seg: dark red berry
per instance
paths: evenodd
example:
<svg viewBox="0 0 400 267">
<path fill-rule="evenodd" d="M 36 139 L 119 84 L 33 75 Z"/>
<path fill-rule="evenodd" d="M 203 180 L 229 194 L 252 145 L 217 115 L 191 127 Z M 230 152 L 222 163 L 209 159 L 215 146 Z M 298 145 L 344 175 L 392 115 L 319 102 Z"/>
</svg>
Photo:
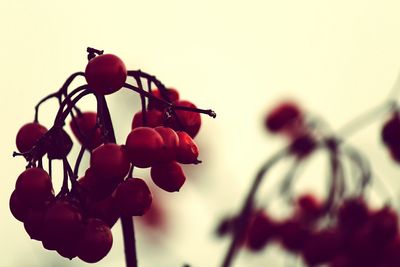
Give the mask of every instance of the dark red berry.
<svg viewBox="0 0 400 267">
<path fill-rule="evenodd" d="M 308 228 L 300 222 L 295 220 L 290 219 L 283 222 L 278 225 L 278 236 L 283 246 L 288 250 L 294 252 L 300 251 L 302 250 L 307 239 L 309 238 L 310 232 Z"/>
<path fill-rule="evenodd" d="M 24 227 L 26 231 L 29 235 L 31 239 L 33 239 L 41 241 L 43 238 L 43 229 L 44 217 L 46 212 L 46 208 L 45 207 L 43 208 L 31 208 L 27 213 L 24 220 Z"/>
<path fill-rule="evenodd" d="M 47 172 L 40 168 L 30 168 L 21 173 L 17 179 L 16 184 L 15 191 L 18 198 L 20 200 L 27 205 L 31 206 L 31 207 L 43 205 L 47 200 L 53 196 L 53 192 L 51 179 Z"/>
<path fill-rule="evenodd" d="M 268 130 L 273 133 L 284 131 L 293 131 L 298 125 L 302 123 L 303 117 L 303 113 L 300 108 L 296 103 L 292 102 L 283 102 L 278 105 L 271 110 L 267 115 L 265 121 L 265 125 Z"/>
<path fill-rule="evenodd" d="M 14 190 L 10 197 L 9 206 L 11 212 L 16 219 L 22 222 L 24 222 L 25 219 L 29 210 L 29 205 L 20 200 L 16 193 L 16 191 Z"/>
<path fill-rule="evenodd" d="M 199 113 L 195 112 L 180 110 L 176 110 L 177 119 L 173 116 L 166 122 L 167 126 L 172 128 L 176 131 L 184 131 L 190 135 L 193 139 L 197 135 L 200 129 L 201 125 L 201 117 Z M 194 104 L 189 101 L 184 100 L 180 100 L 174 103 L 174 104 L 178 106 L 182 106 L 192 108 L 197 108 Z"/>
<path fill-rule="evenodd" d="M 125 65 L 122 60 L 118 57 L 114 55 L 110 54 L 103 54 L 96 57 L 90 60 L 86 67 L 85 73 L 85 77 L 88 84 L 89 88 L 98 94 L 102 95 L 106 95 L 111 94 L 117 91 L 122 88 L 126 80 L 127 76 L 127 71 Z"/>
<path fill-rule="evenodd" d="M 67 156 L 71 150 L 73 145 L 72 139 L 70 137 L 62 128 L 58 127 L 52 127 L 48 132 L 46 141 L 45 146 L 46 151 L 49 159 L 62 159 L 66 157 L 68 157 Z"/>
<path fill-rule="evenodd" d="M 169 99 L 164 98 L 161 93 L 159 89 L 155 89 L 151 90 L 151 92 L 154 96 L 158 98 L 163 99 L 169 102 L 174 102 L 179 100 L 179 94 L 177 90 L 173 88 L 167 88 L 166 90 L 167 98 Z M 148 109 L 151 110 L 155 109 L 161 111 L 165 108 L 165 104 L 162 103 L 154 100 L 153 101 L 150 97 L 148 105 Z"/>
<path fill-rule="evenodd" d="M 94 200 L 90 200 L 86 205 L 86 209 L 88 217 L 97 218 L 101 220 L 106 223 L 111 229 L 119 219 L 119 213 L 117 207 L 117 205 L 115 199 L 112 195 L 109 195 L 108 197 L 99 201 Z"/>
<path fill-rule="evenodd" d="M 113 239 L 111 231 L 108 225 L 99 219 L 88 219 L 84 227 L 83 233 L 78 245 L 77 252 L 77 256 L 82 260 L 89 263 L 94 263 L 99 261 L 105 257 L 109 252 L 111 248 L 113 243 Z"/>
<path fill-rule="evenodd" d="M 277 229 L 276 224 L 268 215 L 261 211 L 255 214 L 247 232 L 247 247 L 251 250 L 258 251 L 264 248 L 272 238 L 274 238 L 277 233 Z"/>
<path fill-rule="evenodd" d="M 170 162 L 162 163 L 152 166 L 151 171 L 151 176 L 154 183 L 158 186 L 166 191 L 171 192 L 179 191 L 186 179 L 186 178 L 181 166 L 175 161 Z"/>
<path fill-rule="evenodd" d="M 322 209 L 323 207 L 321 202 L 312 194 L 302 194 L 296 201 L 296 205 L 297 211 L 296 209 L 297 216 L 306 221 L 312 221 L 316 219 L 321 215 Z"/>
<path fill-rule="evenodd" d="M 350 234 L 354 233 L 354 231 L 358 229 L 368 221 L 369 216 L 369 212 L 367 207 L 364 201 L 360 198 L 352 198 L 345 201 L 340 208 L 338 214 L 338 225 L 341 230 L 345 233 Z"/>
<path fill-rule="evenodd" d="M 114 195 L 116 206 L 121 216 L 141 216 L 145 214 L 150 207 L 152 202 L 152 196 L 148 186 L 147 185 L 144 180 L 137 178 L 127 178 L 125 181 L 118 185 L 117 189 L 115 190 Z"/>
<path fill-rule="evenodd" d="M 164 145 L 161 151 L 160 150 L 159 160 L 162 161 L 171 161 L 175 160 L 179 145 L 179 137 L 177 133 L 172 129 L 167 127 L 160 126 L 155 128 L 154 128 L 160 135 L 163 139 Z"/>
<path fill-rule="evenodd" d="M 118 178 L 108 177 L 104 177 L 96 175 L 91 168 L 86 170 L 85 175 L 78 180 L 78 182 L 81 187 L 81 193 L 86 194 L 85 196 L 89 197 L 92 200 L 99 201 L 104 199 L 110 196 L 117 186 L 124 179 Z"/>
<path fill-rule="evenodd" d="M 97 147 L 101 145 L 103 142 L 102 134 L 100 129 L 97 125 L 97 113 L 93 112 L 83 112 L 77 115 L 74 120 L 71 120 L 70 125 L 71 129 L 73 133 L 80 143 L 84 145 L 87 149 L 92 150 Z"/>
<path fill-rule="evenodd" d="M 19 130 L 16 137 L 16 145 L 19 152 L 23 153 L 28 151 L 32 149 L 36 144 L 39 139 L 43 136 L 44 136 L 47 131 L 45 127 L 38 123 L 27 123 L 19 129 Z"/>
<path fill-rule="evenodd" d="M 179 138 L 179 145 L 177 148 L 176 156 L 177 160 L 179 163 L 188 164 L 195 164 L 199 163 L 198 157 L 199 153 L 199 151 L 198 147 L 194 141 L 186 132 L 180 131 L 177 134 Z"/>
<path fill-rule="evenodd" d="M 139 127 L 132 130 L 129 134 L 126 140 L 126 149 L 129 159 L 133 165 L 142 168 L 146 168 L 151 166 L 158 161 L 160 153 L 163 150 L 164 142 L 160 134 L 152 128 L 148 127 Z"/>
<path fill-rule="evenodd" d="M 298 137 L 294 140 L 290 146 L 290 151 L 295 155 L 300 158 L 308 156 L 310 153 L 314 151 L 317 146 L 316 139 L 315 141 L 314 137 L 308 134 L 305 134 Z"/>
<path fill-rule="evenodd" d="M 94 173 L 96 178 L 104 180 L 100 184 L 114 184 L 122 181 L 129 171 L 130 165 L 127 155 L 123 147 L 119 145 L 111 143 L 107 143 L 100 146 L 93 150 L 91 155 L 90 162 L 91 168 Z"/>
<path fill-rule="evenodd" d="M 378 244 L 382 245 L 386 245 L 396 237 L 398 233 L 398 219 L 397 215 L 395 211 L 387 206 L 383 208 L 372 214 L 368 223 L 370 230 L 371 237 L 372 241 Z"/>
<path fill-rule="evenodd" d="M 142 111 L 140 111 L 135 114 L 133 118 L 131 127 L 132 129 L 145 126 L 153 128 L 159 126 L 163 124 L 163 113 L 157 110 L 149 110 L 147 111 L 146 112 L 146 125 L 143 125 L 143 115 Z"/>
<path fill-rule="evenodd" d="M 381 136 L 382 140 L 387 146 L 392 147 L 390 146 L 400 145 L 400 116 L 398 112 L 395 112 L 389 120 L 385 122 L 381 132 Z"/>
</svg>

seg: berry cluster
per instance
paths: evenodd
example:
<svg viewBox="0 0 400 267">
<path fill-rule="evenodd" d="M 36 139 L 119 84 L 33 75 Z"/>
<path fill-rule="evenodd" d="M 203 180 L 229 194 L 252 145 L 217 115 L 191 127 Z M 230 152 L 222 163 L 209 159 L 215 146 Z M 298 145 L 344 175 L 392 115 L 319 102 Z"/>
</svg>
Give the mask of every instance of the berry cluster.
<svg viewBox="0 0 400 267">
<path fill-rule="evenodd" d="M 232 241 L 222 265 L 224 267 L 230 266 L 240 247 L 257 253 L 273 242 L 278 243 L 287 251 L 299 255 L 307 266 L 352 267 L 356 266 L 379 267 L 389 267 L 400 266 L 400 232 L 397 212 L 387 204 L 378 209 L 369 207 L 364 193 L 372 179 L 372 173 L 368 160 L 355 148 L 344 142 L 344 137 L 367 122 L 371 114 L 360 116 L 335 133 L 319 117 L 310 117 L 296 102 L 286 101 L 280 103 L 267 113 L 264 123 L 269 132 L 285 136 L 289 142 L 288 146 L 274 155 L 260 168 L 240 212 L 236 215 L 225 218 L 217 228 L 217 236 L 232 235 Z M 316 150 L 324 150 L 328 156 L 330 170 L 327 185 L 327 197 L 323 202 L 310 193 L 294 197 L 292 188 L 299 169 Z M 256 204 L 255 196 L 261 183 L 268 172 L 279 160 L 292 157 L 294 161 L 276 190 L 277 194 L 271 189 L 269 201 L 281 197 L 293 206 L 292 215 L 282 220 L 276 220 L 267 212 L 269 203 Z M 400 163 L 400 116 L 396 108 L 390 119 L 384 124 L 381 134 L 383 142 L 389 149 L 394 160 Z M 380 108 L 393 110 L 393 102 L 388 102 Z"/>
<path fill-rule="evenodd" d="M 28 163 L 25 171 L 21 173 L 17 179 L 15 189 L 10 198 L 10 209 L 15 218 L 24 223 L 25 230 L 31 238 L 41 241 L 44 248 L 57 251 L 61 256 L 71 259 L 77 257 L 86 262 L 93 263 L 99 261 L 107 255 L 111 248 L 113 240 L 111 229 L 120 217 L 123 227 L 127 266 L 135 266 L 136 257 L 134 239 L 132 216 L 143 216 L 149 209 L 152 202 L 152 195 L 145 180 L 133 177 L 134 168 L 151 168 L 151 178 L 157 186 L 169 192 L 179 191 L 186 178 L 180 164 L 196 164 L 201 162 L 197 159 L 200 151 L 193 139 L 199 131 L 201 124 L 200 113 L 215 117 L 214 111 L 199 109 L 189 101 L 179 100 L 179 93 L 174 89 L 168 89 L 155 77 L 141 71 L 127 71 L 124 63 L 116 56 L 88 47 L 89 59 L 85 72 L 79 72 L 70 76 L 60 90 L 44 98 L 37 104 L 34 121 L 21 127 L 17 134 L 16 145 L 19 152 L 14 152 L 15 156 L 19 155 L 24 157 Z M 116 92 L 124 87 L 140 94 L 142 102 L 142 110 L 134 115 L 132 122 L 132 130 L 128 135 L 124 144 L 116 144 L 114 132 L 105 96 Z M 53 97 L 59 99 L 60 107 L 53 124 L 49 130 L 38 122 L 38 112 L 41 104 Z M 73 134 L 82 146 L 73 169 L 69 162 L 73 141 L 64 129 L 65 121 L 71 115 L 70 127 Z M 52 180 L 52 160 L 63 160 L 63 181 L 61 189 L 55 195 Z M 95 96 L 97 103 L 97 112 L 82 112 L 77 105 L 78 101 L 85 96 L 91 94 Z M 90 166 L 84 171 L 84 175 L 78 179 L 80 164 L 85 151 L 90 152 Z M 68 87 L 77 76 L 84 76 L 87 83 L 68 93 Z M 43 167 L 43 158 L 47 155 L 48 161 L 48 171 Z M 135 79 L 136 85 L 126 83 L 127 77 Z M 147 91 L 143 88 L 142 79 L 147 81 Z M 158 89 L 152 89 L 153 83 Z"/>
</svg>

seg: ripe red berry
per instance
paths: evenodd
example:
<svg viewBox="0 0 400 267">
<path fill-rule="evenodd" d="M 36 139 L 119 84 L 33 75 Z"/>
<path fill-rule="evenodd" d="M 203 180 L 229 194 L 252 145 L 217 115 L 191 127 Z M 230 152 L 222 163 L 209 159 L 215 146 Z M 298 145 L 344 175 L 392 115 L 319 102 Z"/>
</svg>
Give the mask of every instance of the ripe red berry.
<svg viewBox="0 0 400 267">
<path fill-rule="evenodd" d="M 298 137 L 294 140 L 290 146 L 290 151 L 295 155 L 300 158 L 306 157 L 307 156 L 314 151 L 317 146 L 316 139 L 315 141 L 314 137 L 308 134 L 305 134 Z"/>
<path fill-rule="evenodd" d="M 151 177 L 154 183 L 158 186 L 166 191 L 171 192 L 179 191 L 186 179 L 186 178 L 181 166 L 175 161 L 170 162 L 162 163 L 152 166 L 151 171 Z"/>
<path fill-rule="evenodd" d="M 266 127 L 270 132 L 275 133 L 283 131 L 287 131 L 292 132 L 290 131 L 296 130 L 297 125 L 302 123 L 303 116 L 302 112 L 300 108 L 296 103 L 292 102 L 283 102 L 278 105 L 271 110 L 267 115 L 265 122 Z"/>
<path fill-rule="evenodd" d="M 179 145 L 176 151 L 177 155 L 176 157 L 178 162 L 180 163 L 187 164 L 194 164 L 199 163 L 198 159 L 199 151 L 198 147 L 194 141 L 186 132 L 180 131 L 177 134 L 179 138 Z"/>
<path fill-rule="evenodd" d="M 164 145 L 161 151 L 160 150 L 159 160 L 162 161 L 171 161 L 175 160 L 179 145 L 179 138 L 177 133 L 172 129 L 167 127 L 160 126 L 155 128 L 154 128 L 160 135 L 163 139 Z"/>
<path fill-rule="evenodd" d="M 24 226 L 25 230 L 29 235 L 31 239 L 34 239 L 40 241 L 43 239 L 43 228 L 44 216 L 46 211 L 46 207 L 41 207 L 43 208 L 33 208 L 29 209 L 24 219 Z"/>
<path fill-rule="evenodd" d="M 257 251 L 263 249 L 272 238 L 274 238 L 277 233 L 277 227 L 275 223 L 271 219 L 268 215 L 261 211 L 255 214 L 253 219 L 249 227 L 247 234 L 247 246 L 250 250 Z"/>
<path fill-rule="evenodd" d="M 292 219 L 288 219 L 290 220 L 285 221 L 278 225 L 278 233 L 280 240 L 282 244 L 287 250 L 295 252 L 302 250 L 306 241 L 309 237 L 310 233 L 309 229 L 304 226 L 301 222 Z"/>
<path fill-rule="evenodd" d="M 77 256 L 82 260 L 89 263 L 94 263 L 99 261 L 105 257 L 109 252 L 111 248 L 113 243 L 113 239 L 111 231 L 107 224 L 100 220 L 91 218 L 87 220 L 87 221 L 84 227 L 82 237 L 79 242 L 77 250 Z"/>
<path fill-rule="evenodd" d="M 134 116 L 133 118 L 131 127 L 132 129 L 145 126 L 153 128 L 159 126 L 163 124 L 163 113 L 157 110 L 149 110 L 147 111 L 146 112 L 146 125 L 143 125 L 143 115 L 142 111 L 137 112 Z"/>
<path fill-rule="evenodd" d="M 85 73 L 85 77 L 89 87 L 91 89 L 96 93 L 102 95 L 106 95 L 111 94 L 117 91 L 122 88 L 126 80 L 127 76 L 127 71 L 125 65 L 122 60 L 118 57 L 114 55 L 110 54 L 104 54 L 95 57 L 89 61 L 86 67 Z"/>
<path fill-rule="evenodd" d="M 101 184 L 114 184 L 122 181 L 129 171 L 130 165 L 128 158 L 122 146 L 112 143 L 108 143 L 100 146 L 93 150 L 91 155 L 90 162 L 90 166 L 94 173 L 96 178 L 102 179 Z"/>
<path fill-rule="evenodd" d="M 360 198 L 352 198 L 345 201 L 340 208 L 338 214 L 338 225 L 341 230 L 345 233 L 350 234 L 354 233 L 354 231 L 358 229 L 368 221 L 369 216 L 369 212 L 367 207 L 364 201 Z"/>
<path fill-rule="evenodd" d="M 397 215 L 395 211 L 387 206 L 377 211 L 372 214 L 368 223 L 368 226 L 370 229 L 371 240 L 376 243 L 382 245 L 386 245 L 396 237 L 398 233 L 398 219 Z"/>
<path fill-rule="evenodd" d="M 166 94 L 167 92 L 168 99 L 165 99 L 163 98 L 159 89 L 155 89 L 151 90 L 151 92 L 155 97 L 160 98 L 166 100 L 170 102 L 175 102 L 179 100 L 179 94 L 177 90 L 173 88 L 167 88 Z M 166 107 L 161 102 L 155 101 L 151 99 L 149 99 L 148 108 L 150 110 L 157 109 L 155 110 L 164 111 L 162 110 Z"/>
<path fill-rule="evenodd" d="M 119 213 L 117 209 L 117 205 L 115 199 L 112 195 L 109 195 L 108 197 L 104 199 L 99 201 L 93 200 L 89 200 L 87 204 L 86 205 L 86 211 L 88 216 L 92 218 L 96 218 L 101 220 L 106 223 L 111 229 L 119 219 Z"/>
<path fill-rule="evenodd" d="M 103 176 L 95 174 L 92 168 L 88 168 L 85 173 L 86 174 L 77 181 L 81 187 L 83 195 L 84 193 L 83 197 L 87 196 L 92 200 L 99 201 L 104 199 L 110 196 L 119 183 L 122 182 L 123 178 L 117 177 Z"/>
<path fill-rule="evenodd" d="M 303 194 L 296 200 L 297 216 L 306 221 L 312 221 L 318 218 L 321 214 L 323 206 L 321 202 L 314 195 L 310 194 Z"/>
<path fill-rule="evenodd" d="M 116 206 L 121 216 L 141 216 L 145 214 L 150 207 L 152 202 L 152 196 L 148 186 L 147 185 L 144 180 L 137 178 L 127 178 L 125 181 L 118 185 L 113 195 L 115 199 Z"/>
<path fill-rule="evenodd" d="M 11 212 L 16 219 L 22 222 L 24 222 L 25 219 L 29 210 L 29 205 L 20 200 L 16 193 L 16 191 L 14 190 L 11 195 L 9 203 L 9 207 Z"/>
<path fill-rule="evenodd" d="M 18 151 L 22 153 L 26 152 L 30 150 L 35 146 L 37 142 L 47 131 L 45 127 L 38 123 L 28 123 L 24 125 L 19 129 L 19 130 L 16 137 L 16 144 Z"/>
<path fill-rule="evenodd" d="M 70 202 L 65 200 L 58 200 L 51 204 L 44 215 L 43 226 L 43 240 L 54 245 L 57 251 L 63 256 L 70 258 L 75 257 L 76 250 L 74 249 L 82 233 L 83 227 L 83 223 L 82 214 L 79 208 Z"/>
<path fill-rule="evenodd" d="M 177 119 L 173 116 L 166 121 L 166 125 L 176 131 L 184 131 L 190 135 L 193 139 L 197 135 L 200 129 L 201 125 L 201 117 L 199 113 L 195 112 L 180 110 L 176 110 Z M 180 100 L 174 103 L 174 104 L 178 106 L 190 107 L 191 108 L 197 108 L 194 104 L 189 101 L 184 100 Z"/>
<path fill-rule="evenodd" d="M 40 206 L 44 204 L 46 200 L 53 196 L 53 192 L 51 179 L 47 172 L 40 168 L 30 168 L 21 173 L 17 179 L 16 184 L 15 190 L 16 194 L 21 201 L 32 207 Z"/>
<path fill-rule="evenodd" d="M 148 127 L 139 127 L 132 130 L 127 137 L 126 142 L 126 150 L 129 158 L 133 165 L 142 168 L 146 168 L 151 166 L 159 160 L 159 156 L 164 146 L 164 142 L 160 134 L 152 128 Z"/>
<path fill-rule="evenodd" d="M 385 123 L 382 129 L 381 136 L 383 142 L 388 146 L 400 145 L 400 116 L 398 112 L 395 112 L 389 120 L 385 122 Z"/>
<path fill-rule="evenodd" d="M 70 125 L 72 131 L 75 136 L 81 144 L 84 144 L 87 149 L 91 150 L 99 146 L 103 143 L 102 136 L 100 128 L 96 127 L 97 119 L 97 113 L 93 112 L 84 112 L 77 115 L 75 120 L 71 120 Z"/>
</svg>

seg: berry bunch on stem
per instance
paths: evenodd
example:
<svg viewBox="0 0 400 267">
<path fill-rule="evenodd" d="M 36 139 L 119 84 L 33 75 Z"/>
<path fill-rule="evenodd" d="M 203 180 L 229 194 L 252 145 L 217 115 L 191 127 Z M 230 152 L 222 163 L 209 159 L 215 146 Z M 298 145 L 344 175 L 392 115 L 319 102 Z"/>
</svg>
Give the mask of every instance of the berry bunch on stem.
<svg viewBox="0 0 400 267">
<path fill-rule="evenodd" d="M 123 61 L 116 56 L 88 47 L 88 63 L 84 72 L 78 72 L 71 75 L 59 90 L 43 98 L 35 107 L 34 120 L 21 127 L 17 134 L 16 141 L 18 152 L 14 152 L 14 156 L 24 157 L 27 163 L 26 168 L 17 178 L 16 185 L 10 199 L 10 209 L 15 218 L 23 223 L 26 231 L 31 238 L 42 242 L 44 248 L 57 251 L 61 256 L 71 259 L 77 257 L 88 263 L 98 262 L 106 256 L 111 249 L 113 240 L 111 228 L 121 218 L 125 250 L 126 267 L 137 267 L 135 236 L 132 216 L 143 216 L 149 209 L 152 202 L 152 195 L 146 181 L 140 178 L 134 177 L 134 168 L 151 168 L 151 178 L 156 185 L 166 191 L 171 192 L 179 191 L 185 181 L 186 177 L 180 164 L 198 164 L 199 149 L 193 139 L 200 130 L 201 122 L 200 113 L 215 117 L 215 111 L 197 108 L 191 101 L 180 100 L 178 90 L 167 88 L 154 76 L 138 70 L 127 70 Z M 141 101 L 141 111 L 135 114 L 132 120 L 132 130 L 128 135 L 124 144 L 117 144 L 105 95 L 118 92 L 122 87 L 139 94 Z M 57 99 L 60 106 L 50 129 L 39 123 L 39 110 L 42 104 L 52 98 Z M 52 161 L 61 159 L 63 168 L 63 179 L 61 188 L 55 192 L 52 181 L 53 175 Z M 70 164 L 73 140 L 64 129 L 68 116 L 70 120 L 69 125 L 73 134 L 81 146 L 74 165 Z M 89 95 L 93 95 L 97 103 L 97 111 L 81 111 L 78 106 L 79 101 Z M 80 178 L 80 165 L 85 152 L 90 153 L 90 165 Z M 70 85 L 77 76 L 83 76 L 88 83 L 69 91 Z M 127 83 L 127 77 L 132 77 L 136 84 Z M 47 170 L 44 165 L 45 155 L 48 161 Z"/>
<path fill-rule="evenodd" d="M 219 237 L 231 235 L 231 241 L 221 266 L 226 267 L 231 266 L 240 249 L 244 248 L 254 252 L 259 252 L 272 243 L 279 243 L 284 250 L 299 256 L 307 266 L 354 267 L 354 266 L 387 267 L 400 266 L 400 243 L 399 218 L 397 212 L 387 203 L 379 208 L 372 208 L 368 203 L 366 191 L 374 177 L 368 158 L 350 144 L 346 143 L 345 139 L 383 113 L 389 113 L 389 119 L 384 123 L 381 133 L 382 141 L 389 151 L 391 160 L 400 163 L 400 117 L 398 107 L 392 96 L 389 100 L 353 120 L 337 131 L 333 131 L 325 121 L 307 114 L 295 101 L 284 101 L 268 112 L 265 118 L 265 127 L 270 133 L 284 136 L 289 144 L 266 161 L 259 170 L 239 212 L 235 215 L 224 218 L 220 223 L 216 232 Z M 322 199 L 311 193 L 296 196 L 293 191 L 293 186 L 299 177 L 299 169 L 307 162 L 311 155 L 319 150 L 326 153 L 329 161 L 326 197 Z M 277 163 L 291 157 L 293 164 L 288 169 L 277 188 L 271 191 L 268 200 L 261 203 L 257 199 L 259 188 L 269 172 Z M 268 212 L 268 206 L 276 198 L 282 198 L 293 207 L 291 215 L 285 219 L 277 220 Z"/>
</svg>

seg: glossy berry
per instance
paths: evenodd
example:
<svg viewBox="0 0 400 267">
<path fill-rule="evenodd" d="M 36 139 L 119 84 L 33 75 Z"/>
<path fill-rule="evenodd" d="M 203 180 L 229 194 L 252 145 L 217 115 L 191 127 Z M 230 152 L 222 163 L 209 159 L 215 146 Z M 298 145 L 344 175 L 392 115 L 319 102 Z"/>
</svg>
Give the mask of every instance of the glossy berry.
<svg viewBox="0 0 400 267">
<path fill-rule="evenodd" d="M 114 55 L 110 54 L 103 54 L 96 57 L 90 60 L 86 67 L 85 73 L 85 77 L 89 87 L 91 89 L 96 93 L 102 95 L 106 95 L 111 94 L 117 91 L 122 88 L 126 80 L 127 76 L 127 71 L 125 65 L 122 60 L 118 57 Z"/>
<path fill-rule="evenodd" d="M 137 178 L 127 178 L 125 181 L 118 185 L 114 193 L 115 200 L 117 209 L 121 216 L 141 216 L 145 214 L 150 207 L 152 202 L 152 196 L 148 186 L 147 185 L 144 180 Z"/>
<path fill-rule="evenodd" d="M 126 149 L 129 159 L 133 165 L 142 168 L 146 168 L 151 166 L 157 162 L 159 158 L 160 152 L 163 150 L 164 142 L 160 134 L 152 128 L 148 127 L 139 127 L 132 130 L 127 137 L 126 142 Z"/>
<path fill-rule="evenodd" d="M 44 216 L 43 225 L 43 239 L 54 245 L 59 253 L 70 258 L 75 257 L 74 252 L 69 250 L 75 247 L 82 233 L 83 227 L 83 220 L 81 210 L 76 206 L 70 202 L 65 200 L 58 200 L 49 206 Z"/>
<path fill-rule="evenodd" d="M 283 102 L 278 105 L 271 110 L 268 114 L 265 120 L 265 125 L 268 130 L 273 133 L 284 131 L 293 131 L 297 124 L 301 123 L 303 115 L 301 109 L 296 103 L 292 102 Z"/>
<path fill-rule="evenodd" d="M 201 117 L 199 113 L 195 112 L 180 110 L 176 110 L 177 119 L 173 116 L 167 120 L 166 125 L 167 126 L 174 129 L 176 131 L 184 131 L 190 135 L 193 139 L 197 135 L 200 129 L 201 125 Z M 193 108 L 197 108 L 194 104 L 189 101 L 184 100 L 180 100 L 174 103 L 177 106 L 181 106 Z"/>
<path fill-rule="evenodd" d="M 92 152 L 90 160 L 90 166 L 94 173 L 96 178 L 101 179 L 100 183 L 104 184 L 114 184 L 117 182 L 121 182 L 128 172 L 130 167 L 130 163 L 123 147 L 119 145 L 111 143 L 107 143 L 109 144 L 104 144 L 98 147 L 94 150 Z"/>
<path fill-rule="evenodd" d="M 179 137 L 177 133 L 172 129 L 168 127 L 167 127 L 160 126 L 153 129 L 158 132 L 162 138 L 164 143 L 164 145 L 161 150 L 160 153 L 159 157 L 159 161 L 172 161 L 176 159 L 177 152 L 179 147 Z"/>
<path fill-rule="evenodd" d="M 45 127 L 38 123 L 27 123 L 19 129 L 19 130 L 16 137 L 16 145 L 19 152 L 23 153 L 28 151 L 32 149 L 36 144 L 39 139 L 43 136 L 44 136 L 47 131 Z"/>
<path fill-rule="evenodd" d="M 155 89 L 151 90 L 151 92 L 154 96 L 158 98 L 163 99 L 169 102 L 175 102 L 179 100 L 179 94 L 177 90 L 173 88 L 167 88 L 166 90 L 167 98 L 169 99 L 164 98 L 161 93 L 159 89 Z M 155 109 L 161 111 L 165 108 L 165 105 L 160 102 L 156 101 L 155 101 L 150 98 L 149 101 L 148 105 L 148 109 L 151 110 Z"/>
<path fill-rule="evenodd" d="M 99 146 L 103 143 L 101 131 L 99 127 L 97 127 L 97 113 L 93 112 L 83 112 L 77 115 L 74 120 L 71 120 L 70 125 L 72 131 L 75 136 L 81 144 L 84 144 L 87 149 L 92 150 Z"/>
<path fill-rule="evenodd" d="M 9 202 L 9 207 L 12 214 L 16 219 L 22 222 L 24 221 L 26 217 L 29 210 L 29 205 L 20 200 L 16 193 L 16 191 L 14 190 L 11 195 Z"/>
<path fill-rule="evenodd" d="M 53 192 L 51 179 L 47 172 L 40 168 L 29 168 L 19 175 L 19 177 L 17 178 L 15 190 L 18 199 L 30 206 L 40 206 L 44 204 L 46 200 L 53 196 Z"/>
<path fill-rule="evenodd" d="M 198 147 L 194 141 L 186 132 L 180 131 L 177 134 L 179 138 L 179 145 L 176 151 L 176 156 L 177 160 L 179 163 L 188 164 L 195 164 L 199 163 L 198 157 L 199 153 L 199 151 Z"/>
<path fill-rule="evenodd" d="M 99 261 L 105 257 L 109 252 L 111 248 L 113 243 L 113 239 L 111 231 L 108 225 L 101 220 L 97 219 L 89 218 L 84 227 L 83 233 L 78 246 L 77 252 L 77 256 L 82 260 L 88 263 L 94 263 Z"/>
<path fill-rule="evenodd" d="M 163 113 L 157 110 L 149 110 L 147 111 L 146 112 L 146 125 L 143 125 L 143 115 L 142 111 L 137 112 L 134 116 L 133 118 L 131 127 L 132 129 L 145 126 L 152 128 L 163 125 Z"/>
<path fill-rule="evenodd" d="M 162 163 L 152 166 L 151 171 L 151 177 L 154 183 L 162 189 L 168 192 L 172 192 L 179 191 L 186 179 L 186 178 L 181 166 L 175 161 L 170 162 Z"/>
<path fill-rule="evenodd" d="M 253 219 L 249 227 L 247 234 L 247 247 L 251 250 L 258 251 L 264 248 L 272 238 L 274 238 L 277 233 L 277 229 L 276 225 L 264 212 L 260 211 L 255 214 Z"/>
</svg>

